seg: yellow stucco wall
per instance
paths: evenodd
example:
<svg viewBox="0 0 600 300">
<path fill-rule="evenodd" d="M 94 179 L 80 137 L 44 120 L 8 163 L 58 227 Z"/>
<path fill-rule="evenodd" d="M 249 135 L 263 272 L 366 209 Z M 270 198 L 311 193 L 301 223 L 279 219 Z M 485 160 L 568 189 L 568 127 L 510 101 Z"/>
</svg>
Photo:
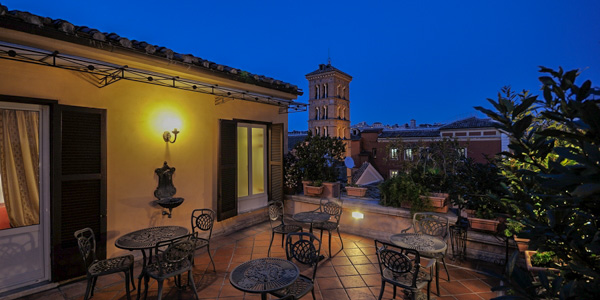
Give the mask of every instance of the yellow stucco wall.
<svg viewBox="0 0 600 300">
<path fill-rule="evenodd" d="M 109 258 L 122 250 L 114 248 L 114 240 L 122 234 L 145 227 L 163 225 L 177 225 L 189 227 L 190 212 L 196 208 L 212 208 L 217 195 L 218 123 L 220 119 L 243 119 L 286 124 L 283 132 L 287 132 L 287 115 L 277 113 L 279 107 L 237 100 L 218 105 L 213 104 L 215 96 L 123 80 L 102 88 L 95 87 L 85 73 L 0 59 L 0 94 L 56 100 L 61 104 L 107 109 L 107 203 L 108 211 L 107 224 L 108 234 L 107 249 Z M 3 29 L 0 33 L 0 40 L 95 59 L 202 81 L 251 90 L 279 97 L 293 98 L 292 95 L 220 79 L 175 65 L 163 60 L 102 50 L 58 41 Z M 176 170 L 173 180 L 179 197 L 185 197 L 184 203 L 173 211 L 173 215 L 170 219 L 161 214 L 161 210 L 152 203 L 157 182 L 154 170 L 162 166 L 164 160 Z M 164 117 L 174 116 L 180 119 L 179 134 L 175 144 L 166 144 L 162 138 L 162 131 L 174 129 L 161 127 Z"/>
</svg>

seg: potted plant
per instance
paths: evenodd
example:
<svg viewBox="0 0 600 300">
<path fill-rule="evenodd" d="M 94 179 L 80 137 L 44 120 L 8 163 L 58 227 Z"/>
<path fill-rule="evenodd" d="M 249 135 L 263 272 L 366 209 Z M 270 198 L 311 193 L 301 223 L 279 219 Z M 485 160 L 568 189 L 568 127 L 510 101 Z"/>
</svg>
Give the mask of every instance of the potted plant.
<svg viewBox="0 0 600 300">
<path fill-rule="evenodd" d="M 506 237 L 513 237 L 519 251 L 522 252 L 528 250 L 528 246 L 530 239 L 525 238 L 521 237 L 524 228 L 523 224 L 513 219 L 508 218 L 505 224 L 506 226 L 504 232 Z"/>
<path fill-rule="evenodd" d="M 558 272 L 558 266 L 556 256 L 554 252 L 550 251 L 542 251 L 542 252 L 527 250 L 525 253 L 526 263 L 527 269 L 531 272 L 549 271 Z"/>
<path fill-rule="evenodd" d="M 502 207 L 492 194 L 500 184 L 500 178 L 497 167 L 492 163 L 483 164 L 477 163 L 468 158 L 458 169 L 455 179 L 454 191 L 456 202 L 459 206 L 464 206 L 471 228 L 479 230 L 496 232 L 500 222 L 496 216 L 503 211 Z"/>
<path fill-rule="evenodd" d="M 406 208 L 410 209 L 411 214 L 421 211 L 426 211 L 431 209 L 431 200 L 427 197 L 422 197 L 420 196 L 428 193 L 425 187 L 414 181 L 412 177 L 408 174 L 402 174 L 388 179 L 381 183 L 379 186 L 381 196 L 380 205 Z"/>
<path fill-rule="evenodd" d="M 310 133 L 304 141 L 296 145 L 292 152 L 297 157 L 297 165 L 301 173 L 303 180 L 313 182 L 321 180 L 323 187 L 322 197 L 338 197 L 340 188 L 340 184 L 338 181 L 338 165 L 341 165 L 345 154 L 345 145 L 341 140 L 325 136 L 314 136 Z M 308 184 L 303 181 L 305 195 Z"/>
<path fill-rule="evenodd" d="M 304 194 L 308 196 L 319 196 L 323 193 L 324 187 L 322 181 L 319 180 L 307 183 L 304 187 Z"/>
<path fill-rule="evenodd" d="M 363 197 L 364 197 L 367 191 L 367 188 L 365 187 L 361 187 L 356 184 L 352 183 L 349 183 L 345 188 L 348 196 Z"/>
</svg>

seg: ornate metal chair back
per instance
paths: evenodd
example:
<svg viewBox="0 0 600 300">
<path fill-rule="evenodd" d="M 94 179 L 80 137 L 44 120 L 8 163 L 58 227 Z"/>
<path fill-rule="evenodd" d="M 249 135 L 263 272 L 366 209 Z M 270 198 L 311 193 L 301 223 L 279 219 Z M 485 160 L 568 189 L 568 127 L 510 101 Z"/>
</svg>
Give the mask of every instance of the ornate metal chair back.
<svg viewBox="0 0 600 300">
<path fill-rule="evenodd" d="M 342 209 L 341 203 L 339 204 L 333 201 L 329 200 L 327 202 L 323 203 L 323 199 L 321 199 L 321 205 L 320 207 L 322 212 L 328 213 L 331 217 L 335 218 L 336 222 L 336 223 L 340 224 L 339 223 L 341 216 L 343 210 Z"/>
<path fill-rule="evenodd" d="M 169 274 L 176 270 L 186 269 L 191 267 L 191 258 L 195 249 L 195 245 L 191 238 L 194 234 L 191 234 L 170 240 L 157 243 L 155 250 L 156 264 L 158 265 L 159 275 Z"/>
<path fill-rule="evenodd" d="M 283 222 L 284 206 L 282 202 L 280 201 L 273 201 L 269 203 L 268 211 L 269 213 L 269 219 L 272 225 L 278 221 L 279 220 L 282 224 Z"/>
<path fill-rule="evenodd" d="M 382 277 L 385 269 L 389 270 L 396 275 L 409 274 L 407 278 L 411 279 L 411 287 L 416 287 L 420 265 L 420 256 L 417 250 L 403 248 L 390 244 L 376 240 L 375 239 L 376 251 Z"/>
<path fill-rule="evenodd" d="M 320 257 L 321 241 L 317 237 L 310 233 L 306 232 L 296 232 L 292 233 L 289 233 L 286 238 L 286 256 L 288 260 L 293 261 L 293 259 L 302 264 L 309 266 L 313 268 L 313 274 L 312 279 L 314 279 L 316 275 L 317 267 Z M 318 247 L 314 245 L 316 241 L 318 243 Z"/>
<path fill-rule="evenodd" d="M 96 253 L 96 245 L 94 233 L 91 228 L 83 228 L 85 229 L 77 230 L 74 234 L 75 238 L 76 238 L 79 250 L 83 258 L 85 268 L 87 269 L 90 265 L 92 263 L 97 260 Z"/>
<path fill-rule="evenodd" d="M 420 233 L 440 237 L 445 241 L 449 234 L 449 222 L 447 217 L 442 216 L 432 213 L 415 213 L 413 217 L 413 226 L 416 233 Z"/>
<path fill-rule="evenodd" d="M 192 213 L 191 219 L 192 233 L 193 234 L 197 232 L 196 230 L 209 233 L 208 239 L 210 239 L 212 232 L 215 216 L 215 212 L 210 209 L 195 209 Z"/>
</svg>

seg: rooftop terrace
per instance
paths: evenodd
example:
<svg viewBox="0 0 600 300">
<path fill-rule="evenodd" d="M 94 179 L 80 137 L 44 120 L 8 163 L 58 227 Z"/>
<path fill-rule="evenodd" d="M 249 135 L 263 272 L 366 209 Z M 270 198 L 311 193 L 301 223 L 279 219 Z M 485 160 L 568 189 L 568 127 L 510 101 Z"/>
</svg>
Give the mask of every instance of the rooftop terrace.
<svg viewBox="0 0 600 300">
<path fill-rule="evenodd" d="M 333 299 L 338 300 L 353 299 L 376 299 L 380 292 L 381 280 L 373 239 L 349 234 L 341 233 L 345 248 L 339 252 L 341 246 L 336 234 L 332 240 L 333 258 L 324 259 L 318 266 L 315 293 L 317 299 Z M 234 288 L 229 281 L 229 272 L 244 261 L 267 256 L 267 250 L 271 236 L 271 231 L 268 221 L 230 235 L 216 237 L 211 240 L 211 246 L 217 271 L 215 274 L 209 266 L 210 260 L 205 250 L 196 251 L 194 277 L 199 299 L 260 299 L 260 295 L 244 293 Z M 435 294 L 436 289 L 434 280 L 431 287 L 431 299 L 489 299 L 499 296 L 496 292 L 491 292 L 490 288 L 498 284 L 498 280 L 488 275 L 488 271 L 493 269 L 498 273 L 498 266 L 487 264 L 477 261 L 456 261 L 448 260 L 451 281 L 447 281 L 445 272 L 440 272 L 440 297 Z M 93 299 L 126 299 L 123 273 L 99 277 Z M 83 299 L 86 283 L 84 279 L 59 286 L 59 287 L 20 298 L 52 300 L 57 299 Z M 190 289 L 181 290 L 176 287 L 173 280 L 167 280 L 162 299 L 194 299 Z M 286 257 L 277 235 L 273 245 L 271 257 Z M 151 280 L 147 299 L 157 299 L 157 281 Z M 383 299 L 392 299 L 392 289 L 389 283 L 386 287 Z M 138 260 L 133 273 L 138 276 L 141 268 Z M 396 299 L 401 299 L 403 294 L 399 289 Z M 133 300 L 138 295 L 134 290 L 131 295 Z M 305 299 L 312 298 L 308 294 Z"/>
</svg>

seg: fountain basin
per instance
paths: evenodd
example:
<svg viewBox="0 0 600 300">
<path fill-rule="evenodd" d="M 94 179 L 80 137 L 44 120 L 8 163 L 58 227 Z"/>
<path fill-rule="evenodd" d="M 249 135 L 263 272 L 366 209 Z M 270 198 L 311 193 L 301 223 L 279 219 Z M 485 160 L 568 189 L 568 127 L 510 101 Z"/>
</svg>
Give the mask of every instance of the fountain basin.
<svg viewBox="0 0 600 300">
<path fill-rule="evenodd" d="M 177 197 L 166 197 L 168 198 L 163 198 L 155 201 L 155 203 L 164 208 L 168 209 L 169 211 L 168 213 L 164 211 L 163 210 L 163 215 L 167 214 L 170 219 L 171 217 L 171 213 L 173 208 L 177 207 L 183 203 L 184 199 L 185 198 Z"/>
</svg>

